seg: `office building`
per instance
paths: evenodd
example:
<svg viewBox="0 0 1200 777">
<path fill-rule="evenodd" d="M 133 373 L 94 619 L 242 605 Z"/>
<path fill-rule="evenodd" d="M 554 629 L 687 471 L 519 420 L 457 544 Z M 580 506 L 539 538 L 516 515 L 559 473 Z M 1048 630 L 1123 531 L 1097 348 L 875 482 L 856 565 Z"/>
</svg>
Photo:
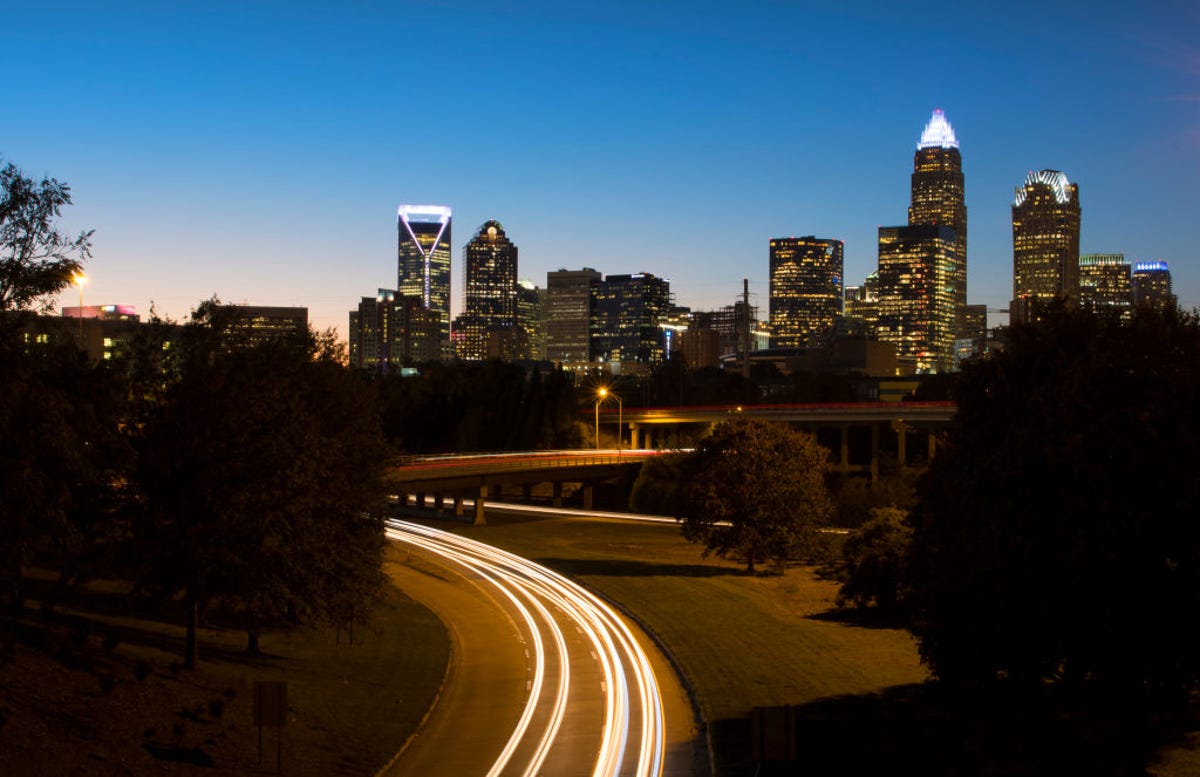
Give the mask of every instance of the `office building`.
<svg viewBox="0 0 1200 777">
<path fill-rule="evenodd" d="M 464 312 L 455 322 L 455 350 L 459 357 L 468 360 L 480 360 L 488 358 L 488 340 L 491 333 L 514 328 L 517 323 L 517 277 L 518 249 L 506 235 L 502 225 L 498 221 L 490 220 L 484 223 L 464 248 Z"/>
<path fill-rule="evenodd" d="M 908 225 L 930 224 L 949 227 L 956 232 L 955 250 L 958 260 L 953 275 L 956 334 L 965 333 L 964 309 L 967 304 L 967 214 L 960 148 L 952 127 L 941 110 L 937 108 L 922 133 L 914 158 L 914 171 L 911 177 L 911 204 L 908 211 Z"/>
<path fill-rule="evenodd" d="M 270 342 L 306 334 L 308 330 L 308 310 L 304 307 L 283 307 L 240 305 L 220 305 L 218 309 L 223 330 L 222 340 L 227 348 L 238 348 L 253 347 Z"/>
<path fill-rule="evenodd" d="M 664 331 L 659 327 L 660 321 L 670 312 L 671 304 L 669 282 L 650 273 L 639 273 L 630 275 L 609 275 L 596 286 L 591 333 L 591 352 L 593 361 L 612 363 L 614 372 L 638 372 L 665 359 Z"/>
<path fill-rule="evenodd" d="M 421 298 L 400 296 L 395 290 L 380 289 L 375 297 L 363 297 L 357 309 L 349 312 L 349 362 L 353 367 L 383 374 L 398 374 L 403 367 L 441 359 L 440 330 L 441 318 L 437 311 L 427 310 Z"/>
<path fill-rule="evenodd" d="M 1128 315 L 1132 304 L 1131 266 L 1122 254 L 1087 254 L 1079 257 L 1079 303 L 1082 308 L 1098 313 L 1108 311 L 1115 312 L 1120 315 Z"/>
<path fill-rule="evenodd" d="M 954 301 L 957 235 L 952 228 L 936 225 L 879 227 L 878 282 L 878 316 L 875 334 L 880 341 L 892 343 L 900 360 L 919 372 L 942 372 L 953 368 L 957 318 Z"/>
<path fill-rule="evenodd" d="M 439 346 L 441 358 L 450 356 L 451 247 L 452 216 L 450 207 L 429 205 L 400 205 L 398 211 L 398 275 L 397 296 L 418 298 L 425 309 L 435 311 L 439 317 Z"/>
<path fill-rule="evenodd" d="M 580 270 L 561 269 L 547 273 L 546 304 L 545 316 L 547 357 L 550 361 L 561 364 L 586 363 L 590 361 L 591 323 L 595 291 L 603 275 L 594 269 L 586 267 Z"/>
<path fill-rule="evenodd" d="M 877 269 L 866 276 L 862 285 L 845 287 L 844 310 L 844 319 L 846 320 L 848 333 L 852 332 L 874 338 L 879 316 L 879 274 Z"/>
<path fill-rule="evenodd" d="M 522 279 L 517 282 L 516 295 L 516 315 L 517 327 L 522 341 L 517 358 L 544 362 L 546 358 L 546 343 L 544 305 L 546 295 L 544 290 L 537 287 L 531 280 Z"/>
<path fill-rule="evenodd" d="M 1136 262 L 1131 279 L 1133 303 L 1138 306 L 1147 305 L 1166 307 L 1177 307 L 1177 301 L 1172 289 L 1172 280 L 1168 263 L 1163 261 Z"/>
<path fill-rule="evenodd" d="M 1029 173 L 1023 185 L 1017 188 L 1012 211 L 1014 294 L 1010 309 L 1013 323 L 1031 321 L 1036 315 L 1035 308 L 1057 297 L 1077 305 L 1079 297 L 1079 266 L 1080 204 L 1077 184 L 1069 182 L 1065 174 L 1054 170 L 1043 170 Z"/>
<path fill-rule="evenodd" d="M 832 328 L 836 317 L 842 313 L 843 291 L 843 241 L 806 236 L 770 239 L 769 315 L 772 347 L 796 348 L 819 345 Z"/>
</svg>

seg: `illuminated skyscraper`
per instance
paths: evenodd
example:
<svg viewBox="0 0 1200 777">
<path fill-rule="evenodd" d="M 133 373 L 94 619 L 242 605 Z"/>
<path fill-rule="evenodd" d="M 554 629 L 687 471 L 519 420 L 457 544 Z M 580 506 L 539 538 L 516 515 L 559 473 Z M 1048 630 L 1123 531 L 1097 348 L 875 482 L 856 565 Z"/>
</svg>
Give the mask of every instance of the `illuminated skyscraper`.
<svg viewBox="0 0 1200 777">
<path fill-rule="evenodd" d="M 400 205 L 398 211 L 398 295 L 420 299 L 425 309 L 437 312 L 440 319 L 439 348 L 443 358 L 450 356 L 451 245 L 451 208 L 443 206 L 417 205 Z"/>
<path fill-rule="evenodd" d="M 1030 321 L 1031 307 L 1036 301 L 1045 302 L 1059 296 L 1077 304 L 1079 297 L 1079 263 L 1080 205 L 1077 184 L 1070 183 L 1064 173 L 1052 169 L 1029 173 L 1023 186 L 1017 188 L 1012 213 L 1014 272 L 1014 295 L 1010 309 L 1012 322 Z"/>
<path fill-rule="evenodd" d="M 967 304 L 967 212 L 965 204 L 964 181 L 959 145 L 952 127 L 941 110 L 935 109 L 921 136 L 914 159 L 914 171 L 911 178 L 911 204 L 908 211 L 908 225 L 929 224 L 949 227 L 956 232 L 955 250 L 957 257 L 957 265 L 953 272 L 954 300 L 956 319 L 956 333 L 964 329 L 964 309 Z"/>
<path fill-rule="evenodd" d="M 555 363 L 587 363 L 590 359 L 591 325 L 596 286 L 601 282 L 602 274 L 594 269 L 586 267 L 580 270 L 561 269 L 547 273 L 546 318 L 547 358 Z"/>
<path fill-rule="evenodd" d="M 419 298 L 398 296 L 393 290 L 379 289 L 376 297 L 363 297 L 357 309 L 349 312 L 349 363 L 354 367 L 382 374 L 399 373 L 402 367 L 439 359 L 441 355 L 438 341 L 440 318 L 435 311 L 426 310 Z"/>
<path fill-rule="evenodd" d="M 591 348 L 594 361 L 629 363 L 649 366 L 661 362 L 665 356 L 665 345 L 663 331 L 659 326 L 661 320 L 669 313 L 671 306 L 669 282 L 650 273 L 640 273 L 631 275 L 609 275 L 596 286 L 591 335 Z M 622 367 L 622 372 L 629 372 L 628 367 Z"/>
<path fill-rule="evenodd" d="M 832 328 L 835 318 L 842 313 L 843 297 L 843 241 L 806 236 L 798 238 L 779 238 L 770 240 L 769 310 L 772 347 L 799 348 L 818 345 L 821 337 Z"/>
<path fill-rule="evenodd" d="M 1164 261 L 1153 261 L 1149 262 L 1138 262 L 1134 267 L 1132 278 L 1132 296 L 1134 305 L 1154 305 L 1168 307 L 1176 307 L 1177 301 L 1172 289 L 1172 281 L 1168 263 Z"/>
<path fill-rule="evenodd" d="M 1079 299 L 1081 307 L 1095 312 L 1114 311 L 1127 314 L 1132 305 L 1131 269 L 1123 254 L 1090 254 L 1079 257 Z"/>
<path fill-rule="evenodd" d="M 490 333 L 515 327 L 517 322 L 517 273 L 518 249 L 507 237 L 501 224 L 493 219 L 483 223 L 464 249 L 465 274 L 464 314 L 456 321 L 462 332 L 456 332 L 456 344 L 461 358 L 472 360 L 486 359 L 488 355 L 487 341 Z"/>
<path fill-rule="evenodd" d="M 879 228 L 878 287 L 878 316 L 876 334 L 879 340 L 895 344 L 897 356 L 909 359 L 918 372 L 943 372 L 953 367 L 956 318 L 954 303 L 957 234 L 949 227 L 933 225 L 908 226 Z"/>
</svg>

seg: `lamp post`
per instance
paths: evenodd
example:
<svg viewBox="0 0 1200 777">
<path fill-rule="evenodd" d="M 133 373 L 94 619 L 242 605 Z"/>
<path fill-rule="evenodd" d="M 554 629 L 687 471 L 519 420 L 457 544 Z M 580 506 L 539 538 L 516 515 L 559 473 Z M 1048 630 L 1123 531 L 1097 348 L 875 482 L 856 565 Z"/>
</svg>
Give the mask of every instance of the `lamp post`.
<svg viewBox="0 0 1200 777">
<path fill-rule="evenodd" d="M 77 311 L 79 340 L 82 347 L 83 341 L 82 323 L 83 317 L 83 288 L 88 281 L 87 276 L 81 271 L 77 271 L 72 277 L 72 283 L 78 287 L 79 291 L 79 307 Z"/>
<path fill-rule="evenodd" d="M 597 391 L 597 397 L 594 408 L 595 412 L 595 428 L 596 450 L 599 451 L 599 418 L 598 411 L 600 406 L 610 394 L 617 400 L 619 409 L 618 414 L 617 447 L 619 453 L 622 446 L 623 403 L 619 395 L 614 392 L 610 392 L 607 387 L 600 387 Z"/>
</svg>

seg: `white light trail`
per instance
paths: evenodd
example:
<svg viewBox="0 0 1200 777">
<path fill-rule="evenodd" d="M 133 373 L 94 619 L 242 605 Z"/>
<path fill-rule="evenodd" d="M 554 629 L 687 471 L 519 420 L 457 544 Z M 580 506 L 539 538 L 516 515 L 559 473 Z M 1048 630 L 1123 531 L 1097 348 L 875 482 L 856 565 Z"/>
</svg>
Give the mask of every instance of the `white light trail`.
<svg viewBox="0 0 1200 777">
<path fill-rule="evenodd" d="M 566 713 L 571 677 L 568 650 L 561 624 L 566 622 L 585 637 L 588 653 L 600 663 L 605 706 L 604 721 L 591 774 L 595 777 L 617 777 L 628 760 L 634 762 L 634 770 L 623 772 L 641 777 L 659 777 L 663 767 L 664 735 L 662 699 L 648 658 L 624 620 L 608 604 L 574 582 L 546 568 L 495 547 L 446 532 L 403 521 L 388 520 L 387 538 L 415 545 L 465 567 L 495 587 L 512 604 L 530 633 L 534 676 L 519 722 L 487 774 L 497 776 L 511 768 L 529 777 L 539 774 L 555 743 L 555 739 Z M 553 690 L 544 689 L 548 664 L 560 666 L 559 679 Z M 541 723 L 537 712 L 548 707 L 549 713 Z M 529 752 L 522 763 L 518 753 Z M 543 640 L 543 631 L 550 633 L 550 640 Z"/>
</svg>

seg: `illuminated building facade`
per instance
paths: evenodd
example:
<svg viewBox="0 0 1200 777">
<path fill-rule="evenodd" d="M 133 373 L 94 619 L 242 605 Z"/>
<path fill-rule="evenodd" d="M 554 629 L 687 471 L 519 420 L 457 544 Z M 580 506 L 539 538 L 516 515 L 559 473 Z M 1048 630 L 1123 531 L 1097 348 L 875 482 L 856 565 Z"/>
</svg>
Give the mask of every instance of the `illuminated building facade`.
<svg viewBox="0 0 1200 777">
<path fill-rule="evenodd" d="M 894 344 L 898 357 L 909 362 L 919 372 L 942 372 L 953 368 L 957 319 L 954 301 L 957 235 L 952 228 L 938 225 L 879 227 L 878 284 L 878 316 L 875 333 L 879 340 Z"/>
<path fill-rule="evenodd" d="M 957 335 L 965 329 L 964 310 L 967 304 L 967 212 L 960 149 L 952 127 L 941 110 L 935 109 L 921 136 L 914 158 L 914 171 L 911 178 L 911 202 L 908 213 L 909 225 L 928 224 L 948 226 L 956 232 L 957 267 L 954 272 L 954 287 Z"/>
<path fill-rule="evenodd" d="M 516 315 L 517 327 L 522 341 L 517 358 L 541 361 L 546 359 L 546 348 L 545 321 L 543 313 L 545 293 L 529 280 L 523 279 L 518 281 L 516 291 Z"/>
<path fill-rule="evenodd" d="M 665 358 L 665 345 L 663 331 L 658 324 L 671 310 L 669 282 L 650 273 L 639 273 L 630 275 L 609 275 L 596 286 L 591 333 L 591 352 L 593 361 L 650 365 L 657 364 Z"/>
<path fill-rule="evenodd" d="M 469 360 L 481 360 L 487 358 L 489 333 L 515 328 L 517 321 L 517 267 L 518 249 L 507 237 L 501 224 L 493 219 L 483 224 L 464 248 L 464 313 L 456 321 L 455 345 L 458 357 Z"/>
<path fill-rule="evenodd" d="M 1032 320 L 1032 306 L 1060 297 L 1077 304 L 1079 297 L 1079 265 L 1080 205 L 1077 184 L 1069 182 L 1065 174 L 1054 169 L 1029 173 L 1023 186 L 1017 188 L 1012 211 L 1014 294 L 1010 310 L 1013 323 Z"/>
<path fill-rule="evenodd" d="M 1131 309 L 1132 301 L 1131 268 L 1123 254 L 1090 254 L 1079 257 L 1079 303 L 1082 308 L 1096 312 L 1113 311 L 1126 316 Z"/>
<path fill-rule="evenodd" d="M 400 205 L 398 211 L 398 296 L 418 298 L 425 309 L 437 312 L 439 319 L 439 348 L 442 359 L 450 355 L 451 247 L 452 214 L 450 207 L 430 205 Z"/>
<path fill-rule="evenodd" d="M 1135 305 L 1148 305 L 1175 308 L 1177 301 L 1172 289 L 1172 280 L 1168 264 L 1164 261 L 1136 262 L 1132 275 L 1132 298 Z"/>
<path fill-rule="evenodd" d="M 547 279 L 545 320 L 546 334 L 546 358 L 557 363 L 586 363 L 590 361 L 591 326 L 596 289 L 603 275 L 594 269 L 586 267 L 580 270 L 561 270 L 548 272 Z"/>
<path fill-rule="evenodd" d="M 304 307 L 285 307 L 238 305 L 222 305 L 218 307 L 223 317 L 224 330 L 222 334 L 222 341 L 226 348 L 247 348 L 306 333 L 308 329 L 308 310 Z"/>
<path fill-rule="evenodd" d="M 847 320 L 861 322 L 861 329 L 866 336 L 874 337 L 879 317 L 879 274 L 877 270 L 866 276 L 863 284 L 859 286 L 849 286 L 845 288 L 844 311 L 844 316 Z"/>
<path fill-rule="evenodd" d="M 352 367 L 382 374 L 399 373 L 402 367 L 441 359 L 440 316 L 436 311 L 427 310 L 420 298 L 400 296 L 395 290 L 380 289 L 375 297 L 363 297 L 357 309 L 349 312 L 349 360 Z"/>
<path fill-rule="evenodd" d="M 772 347 L 796 348 L 819 345 L 821 338 L 827 334 L 842 311 L 843 293 L 843 241 L 806 236 L 798 238 L 779 238 L 770 240 L 769 315 Z"/>
</svg>

